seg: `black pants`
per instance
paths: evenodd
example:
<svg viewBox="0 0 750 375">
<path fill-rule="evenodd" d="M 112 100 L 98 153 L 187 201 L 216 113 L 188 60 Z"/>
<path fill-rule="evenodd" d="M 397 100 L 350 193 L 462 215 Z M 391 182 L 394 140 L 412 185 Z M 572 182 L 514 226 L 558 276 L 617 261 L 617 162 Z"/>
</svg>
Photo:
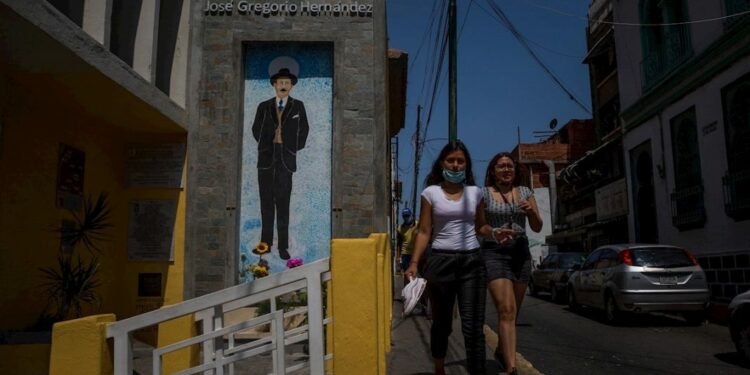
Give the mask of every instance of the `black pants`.
<svg viewBox="0 0 750 375">
<path fill-rule="evenodd" d="M 278 249 L 288 250 L 288 238 L 289 216 L 290 199 L 292 187 L 292 179 L 293 173 L 284 166 L 282 157 L 283 145 L 279 144 L 274 144 L 273 164 L 271 168 L 263 169 L 258 169 L 258 182 L 260 197 L 262 227 L 261 240 L 271 246 L 273 242 L 274 216 L 276 216 L 276 222 L 278 229 Z"/>
<path fill-rule="evenodd" d="M 427 255 L 422 274 L 427 280 L 433 312 L 433 318 L 431 330 L 431 353 L 433 358 L 442 359 L 446 357 L 448 339 L 452 331 L 453 309 L 457 298 L 461 322 L 461 327 L 464 338 L 467 360 L 467 367 L 470 374 L 485 374 L 485 337 L 483 332 L 485 308 L 486 290 L 485 269 L 478 251 L 458 252 L 431 250 Z"/>
</svg>

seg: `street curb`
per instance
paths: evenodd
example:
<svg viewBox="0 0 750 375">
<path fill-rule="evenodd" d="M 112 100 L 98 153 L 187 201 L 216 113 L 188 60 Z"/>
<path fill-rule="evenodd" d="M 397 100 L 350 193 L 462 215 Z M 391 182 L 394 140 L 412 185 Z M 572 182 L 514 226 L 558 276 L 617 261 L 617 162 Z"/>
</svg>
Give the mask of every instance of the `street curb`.
<svg viewBox="0 0 750 375">
<path fill-rule="evenodd" d="M 516 353 L 517 367 L 519 374 L 524 375 L 545 375 L 534 368 L 532 364 L 527 360 L 519 353 Z M 491 350 L 493 353 L 498 343 L 498 334 L 487 325 L 484 325 L 484 331 L 486 344 Z"/>
</svg>

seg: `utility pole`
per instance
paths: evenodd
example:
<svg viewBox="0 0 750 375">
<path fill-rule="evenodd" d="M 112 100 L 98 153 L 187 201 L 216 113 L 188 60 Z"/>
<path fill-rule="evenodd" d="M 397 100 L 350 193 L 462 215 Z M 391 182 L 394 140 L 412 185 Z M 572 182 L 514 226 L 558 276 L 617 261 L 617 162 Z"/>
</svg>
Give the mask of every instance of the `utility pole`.
<svg viewBox="0 0 750 375">
<path fill-rule="evenodd" d="M 448 13 L 449 31 L 449 105 L 449 141 L 454 142 L 457 138 L 457 43 L 456 0 L 450 0 Z"/>
<path fill-rule="evenodd" d="M 420 139 L 421 117 L 421 111 L 422 107 L 418 106 L 417 120 L 416 129 L 415 150 L 414 161 L 414 174 L 411 205 L 413 215 L 416 217 L 418 216 L 416 212 L 416 201 L 418 185 L 419 165 L 421 143 Z"/>
</svg>

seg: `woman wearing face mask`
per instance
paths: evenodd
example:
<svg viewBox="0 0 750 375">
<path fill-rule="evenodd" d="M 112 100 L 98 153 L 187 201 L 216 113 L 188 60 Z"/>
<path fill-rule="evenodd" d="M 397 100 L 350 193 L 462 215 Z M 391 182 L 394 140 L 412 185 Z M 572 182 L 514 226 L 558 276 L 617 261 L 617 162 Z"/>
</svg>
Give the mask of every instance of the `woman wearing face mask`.
<svg viewBox="0 0 750 375">
<path fill-rule="evenodd" d="M 457 298 L 467 358 L 467 366 L 470 374 L 483 374 L 485 370 L 485 341 L 483 331 L 486 288 L 485 269 L 480 256 L 476 230 L 476 211 L 481 205 L 482 196 L 481 189 L 475 186 L 470 155 L 464 144 L 458 140 L 443 147 L 426 180 L 426 187 L 422 193 L 419 226 L 411 262 L 406 272 L 406 276 L 415 276 L 420 258 L 425 257 L 420 273 L 427 281 L 433 316 L 430 339 L 436 375 L 445 374 L 444 364 L 449 336 L 451 332 L 453 307 Z M 429 242 L 433 245 L 426 251 Z"/>
<path fill-rule="evenodd" d="M 543 225 L 532 190 L 524 186 L 519 186 L 520 174 L 517 164 L 510 153 L 499 153 L 493 157 L 488 166 L 483 193 L 483 205 L 479 208 L 477 218 L 478 232 L 484 239 L 482 243 L 482 255 L 487 272 L 488 287 L 498 314 L 498 329 L 499 343 L 494 356 L 510 374 L 516 374 L 516 318 L 524 296 L 531 274 L 531 259 L 525 229 L 527 219 L 533 232 L 539 232 Z"/>
</svg>

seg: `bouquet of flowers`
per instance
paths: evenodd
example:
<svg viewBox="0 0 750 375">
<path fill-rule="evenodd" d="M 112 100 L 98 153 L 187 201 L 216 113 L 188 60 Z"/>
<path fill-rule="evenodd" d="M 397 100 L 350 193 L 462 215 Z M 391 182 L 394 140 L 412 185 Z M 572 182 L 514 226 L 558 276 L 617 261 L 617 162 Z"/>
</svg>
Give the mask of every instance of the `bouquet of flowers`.
<svg viewBox="0 0 750 375">
<path fill-rule="evenodd" d="M 256 279 L 268 276 L 269 272 L 269 269 L 268 262 L 261 257 L 258 261 L 258 263 L 256 264 L 250 265 L 251 269 L 250 270 L 254 278 Z"/>
<path fill-rule="evenodd" d="M 248 261 L 246 254 L 241 255 L 242 266 L 241 269 L 241 277 L 245 278 L 249 275 L 253 275 L 253 279 L 258 279 L 269 275 L 270 274 L 268 261 L 263 259 L 263 255 L 267 253 L 270 249 L 267 243 L 260 241 L 252 251 L 252 253 L 258 255 L 258 259 L 256 263 L 246 264 Z"/>
</svg>

